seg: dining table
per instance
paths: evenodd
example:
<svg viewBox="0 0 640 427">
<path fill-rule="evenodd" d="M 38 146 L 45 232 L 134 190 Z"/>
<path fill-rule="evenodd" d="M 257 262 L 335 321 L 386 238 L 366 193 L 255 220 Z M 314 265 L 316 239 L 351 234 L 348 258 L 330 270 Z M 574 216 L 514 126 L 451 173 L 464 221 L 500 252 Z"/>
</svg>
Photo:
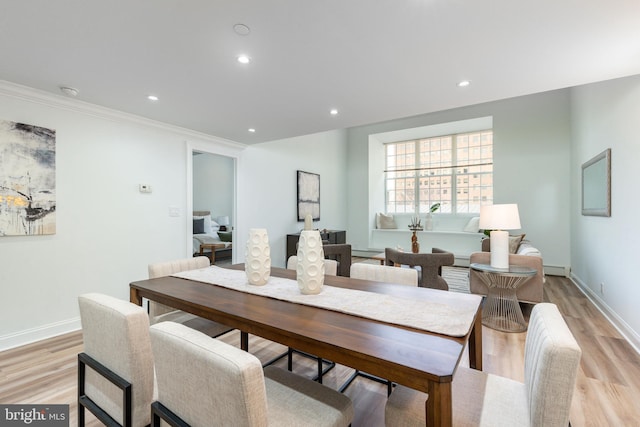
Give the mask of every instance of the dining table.
<svg viewBox="0 0 640 427">
<path fill-rule="evenodd" d="M 295 270 L 271 267 L 269 282 L 263 286 L 249 285 L 245 278 L 243 284 L 244 265 L 238 264 L 225 268 L 213 266 L 183 274 L 130 282 L 130 301 L 141 306 L 144 298 L 236 328 L 246 334 L 252 334 L 429 394 L 425 406 L 427 426 L 452 426 L 452 381 L 467 347 L 470 368 L 482 370 L 481 296 L 336 276 L 325 276 L 323 289 L 319 297 L 298 295 Z M 291 296 L 290 301 L 270 293 L 277 289 L 286 289 Z M 323 306 L 332 294 L 341 303 L 334 307 Z M 229 287 L 222 279 L 228 277 L 236 277 L 236 287 Z"/>
</svg>

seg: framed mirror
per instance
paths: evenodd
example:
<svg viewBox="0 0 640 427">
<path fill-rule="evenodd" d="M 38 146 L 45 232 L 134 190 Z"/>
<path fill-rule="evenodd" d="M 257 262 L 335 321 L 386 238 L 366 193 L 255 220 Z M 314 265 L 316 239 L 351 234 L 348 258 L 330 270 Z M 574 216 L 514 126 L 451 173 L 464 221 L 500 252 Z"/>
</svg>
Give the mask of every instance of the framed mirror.
<svg viewBox="0 0 640 427">
<path fill-rule="evenodd" d="M 582 215 L 611 217 L 611 149 L 607 149 L 582 165 Z"/>
</svg>

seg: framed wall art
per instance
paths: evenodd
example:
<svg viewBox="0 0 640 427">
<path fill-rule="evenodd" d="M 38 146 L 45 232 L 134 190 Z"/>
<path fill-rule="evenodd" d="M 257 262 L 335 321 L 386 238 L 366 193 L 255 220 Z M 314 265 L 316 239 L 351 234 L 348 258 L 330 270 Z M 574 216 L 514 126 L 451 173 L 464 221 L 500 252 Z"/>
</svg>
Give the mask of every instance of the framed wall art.
<svg viewBox="0 0 640 427">
<path fill-rule="evenodd" d="M 313 220 L 316 221 L 320 219 L 320 175 L 313 173 L 297 170 L 297 221 L 304 221 L 307 214 L 311 214 Z"/>
<path fill-rule="evenodd" d="M 56 234 L 56 173 L 55 169 L 56 131 L 47 128 L 4 120 L 0 120 L 0 236 L 19 236 Z"/>
</svg>

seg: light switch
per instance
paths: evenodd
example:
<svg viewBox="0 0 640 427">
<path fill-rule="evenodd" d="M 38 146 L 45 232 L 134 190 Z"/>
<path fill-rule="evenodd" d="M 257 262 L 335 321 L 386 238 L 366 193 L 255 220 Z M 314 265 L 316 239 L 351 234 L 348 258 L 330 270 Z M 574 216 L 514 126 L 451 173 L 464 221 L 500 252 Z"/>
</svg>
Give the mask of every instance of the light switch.
<svg viewBox="0 0 640 427">
<path fill-rule="evenodd" d="M 169 206 L 169 216 L 172 217 L 179 217 L 180 215 L 180 208 L 177 206 Z"/>
</svg>

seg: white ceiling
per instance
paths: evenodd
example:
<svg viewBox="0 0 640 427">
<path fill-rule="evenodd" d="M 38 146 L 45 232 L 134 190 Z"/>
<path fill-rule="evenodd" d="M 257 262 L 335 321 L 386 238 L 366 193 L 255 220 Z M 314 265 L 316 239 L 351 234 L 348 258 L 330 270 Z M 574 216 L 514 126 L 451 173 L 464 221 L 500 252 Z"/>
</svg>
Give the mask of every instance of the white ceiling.
<svg viewBox="0 0 640 427">
<path fill-rule="evenodd" d="M 610 79 L 640 73 L 640 0 L 202 0 L 0 0 L 0 79 L 58 94 L 61 84 L 79 89 L 78 99 L 247 144 L 388 120 L 456 107 Z M 232 27 L 239 22 L 251 28 L 249 36 L 236 35 Z M 247 66 L 236 62 L 236 57 L 243 52 L 253 59 Z M 472 81 L 468 88 L 456 87 L 462 78 Z M 161 99 L 153 104 L 145 97 L 154 93 Z M 339 116 L 329 116 L 331 107 L 340 110 Z"/>
</svg>

